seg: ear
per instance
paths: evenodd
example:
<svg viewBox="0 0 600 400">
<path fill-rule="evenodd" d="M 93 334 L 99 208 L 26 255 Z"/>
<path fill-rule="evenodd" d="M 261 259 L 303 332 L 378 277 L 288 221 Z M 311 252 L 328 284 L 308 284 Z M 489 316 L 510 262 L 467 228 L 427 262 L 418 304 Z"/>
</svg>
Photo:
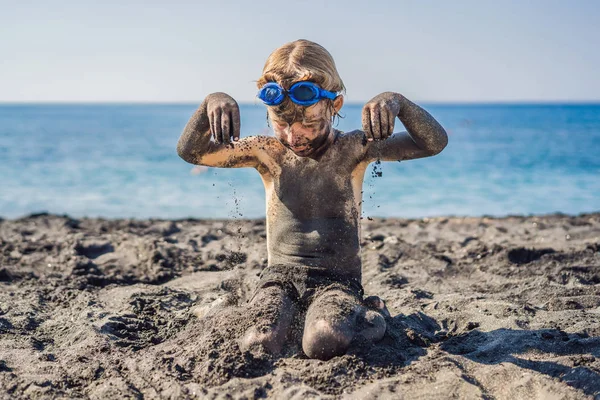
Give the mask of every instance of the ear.
<svg viewBox="0 0 600 400">
<path fill-rule="evenodd" d="M 333 103 L 335 111 L 335 113 L 338 113 L 342 107 L 344 103 L 344 99 L 342 95 L 338 95 L 334 100 Z"/>
</svg>

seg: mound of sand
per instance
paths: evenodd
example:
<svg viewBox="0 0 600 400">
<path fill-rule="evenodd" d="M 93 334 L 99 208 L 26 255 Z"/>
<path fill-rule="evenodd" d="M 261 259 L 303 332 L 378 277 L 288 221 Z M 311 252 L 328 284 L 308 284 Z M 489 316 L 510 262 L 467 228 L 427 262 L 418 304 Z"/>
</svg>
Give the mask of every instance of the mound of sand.
<svg viewBox="0 0 600 400">
<path fill-rule="evenodd" d="M 305 358 L 295 335 L 282 357 L 240 351 L 235 340 L 253 318 L 242 307 L 266 262 L 266 238 L 264 221 L 182 221 L 80 219 L 42 214 L 21 219 L 0 221 L 0 397 L 169 398 L 358 398 L 363 399 L 500 398 L 600 398 L 600 215 L 488 218 L 379 219 L 363 222 L 363 284 L 367 295 L 376 294 L 385 299 L 392 314 L 384 340 L 376 344 L 356 342 L 348 354 L 325 362 Z"/>
</svg>

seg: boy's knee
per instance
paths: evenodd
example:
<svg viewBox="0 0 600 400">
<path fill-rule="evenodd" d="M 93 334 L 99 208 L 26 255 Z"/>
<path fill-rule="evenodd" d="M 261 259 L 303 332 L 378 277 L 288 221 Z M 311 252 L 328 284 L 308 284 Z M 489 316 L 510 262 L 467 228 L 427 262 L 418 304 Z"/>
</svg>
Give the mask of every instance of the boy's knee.
<svg viewBox="0 0 600 400">
<path fill-rule="evenodd" d="M 316 321 L 310 326 L 306 328 L 303 337 L 302 346 L 305 353 L 308 357 L 323 360 L 328 360 L 336 356 L 344 354 L 348 349 L 352 340 L 352 333 L 341 326 L 337 326 L 326 320 L 321 319 Z"/>
</svg>

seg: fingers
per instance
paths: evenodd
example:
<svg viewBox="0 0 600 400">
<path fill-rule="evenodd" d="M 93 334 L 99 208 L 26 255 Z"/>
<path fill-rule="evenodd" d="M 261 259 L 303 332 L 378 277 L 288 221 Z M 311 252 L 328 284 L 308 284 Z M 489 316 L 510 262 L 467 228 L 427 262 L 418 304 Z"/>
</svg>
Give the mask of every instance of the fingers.
<svg viewBox="0 0 600 400">
<path fill-rule="evenodd" d="M 234 141 L 238 141 L 240 137 L 241 124 L 240 123 L 240 112 L 238 107 L 236 107 L 231 111 L 232 132 L 233 139 Z"/>
<path fill-rule="evenodd" d="M 363 108 L 362 117 L 362 122 L 363 130 L 365 133 L 368 141 L 372 141 L 373 139 L 373 133 L 371 127 L 371 116 L 369 106 L 368 108 L 368 105 Z"/>
<path fill-rule="evenodd" d="M 240 136 L 240 117 L 239 108 L 236 106 L 226 106 L 223 110 L 221 119 L 222 139 L 222 143 L 229 144 L 233 141 L 238 141 Z"/>
<path fill-rule="evenodd" d="M 209 118 L 210 129 L 215 143 L 220 144 L 231 144 L 231 142 L 239 140 L 240 134 L 240 116 L 239 107 L 236 101 L 228 95 L 224 93 L 215 93 L 208 96 L 205 101 Z"/>
<path fill-rule="evenodd" d="M 222 135 L 221 118 L 222 112 L 220 108 L 216 108 L 213 112 L 210 119 L 211 130 L 213 134 L 213 137 L 216 143 L 222 143 Z"/>
<path fill-rule="evenodd" d="M 380 112 L 381 139 L 384 140 L 391 136 L 393 132 L 394 127 L 395 117 L 386 108 L 382 108 Z"/>
<path fill-rule="evenodd" d="M 396 117 L 392 112 L 388 113 L 388 132 L 387 137 L 390 137 L 392 134 L 393 136 L 395 125 L 395 119 Z"/>
<path fill-rule="evenodd" d="M 363 109 L 362 121 L 363 129 L 369 142 L 375 140 L 375 141 L 384 140 L 393 134 L 395 122 L 395 115 L 389 111 L 387 106 L 377 103 L 367 104 Z"/>
<path fill-rule="evenodd" d="M 226 111 L 225 110 L 222 114 L 221 120 L 222 138 L 222 143 L 227 144 L 229 144 L 231 140 L 231 114 Z"/>
<path fill-rule="evenodd" d="M 381 111 L 379 107 L 377 106 L 376 106 L 371 108 L 371 124 L 373 135 L 374 140 L 377 141 L 382 139 L 381 115 Z"/>
</svg>

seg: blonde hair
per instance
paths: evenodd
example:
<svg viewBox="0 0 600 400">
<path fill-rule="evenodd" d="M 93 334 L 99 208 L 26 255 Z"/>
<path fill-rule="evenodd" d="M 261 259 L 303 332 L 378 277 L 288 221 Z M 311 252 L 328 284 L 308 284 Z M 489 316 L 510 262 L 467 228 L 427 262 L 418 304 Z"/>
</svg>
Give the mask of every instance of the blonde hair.
<svg viewBox="0 0 600 400">
<path fill-rule="evenodd" d="M 318 84 L 321 88 L 333 92 L 342 93 L 346 91 L 332 56 L 325 48 L 318 44 L 307 40 L 302 39 L 282 45 L 270 54 L 264 65 L 262 75 L 257 81 L 257 86 L 260 90 L 267 82 L 278 82 L 284 89 L 289 89 L 292 84 L 299 81 L 310 81 Z M 275 106 L 274 110 L 278 117 L 288 121 L 297 119 L 299 113 L 303 118 L 305 107 L 296 105 L 287 98 L 281 105 Z M 329 109 L 334 109 L 332 100 L 327 100 Z"/>
<path fill-rule="evenodd" d="M 326 90 L 334 92 L 343 92 L 345 89 L 343 82 L 338 72 L 333 58 L 329 52 L 319 44 L 306 40 L 301 39 L 293 42 L 287 43 L 272 52 L 268 58 L 263 68 L 262 76 L 258 79 L 257 84 L 259 89 L 268 82 L 277 82 L 287 90 L 294 83 L 298 81 L 310 81 L 317 84 Z"/>
</svg>

